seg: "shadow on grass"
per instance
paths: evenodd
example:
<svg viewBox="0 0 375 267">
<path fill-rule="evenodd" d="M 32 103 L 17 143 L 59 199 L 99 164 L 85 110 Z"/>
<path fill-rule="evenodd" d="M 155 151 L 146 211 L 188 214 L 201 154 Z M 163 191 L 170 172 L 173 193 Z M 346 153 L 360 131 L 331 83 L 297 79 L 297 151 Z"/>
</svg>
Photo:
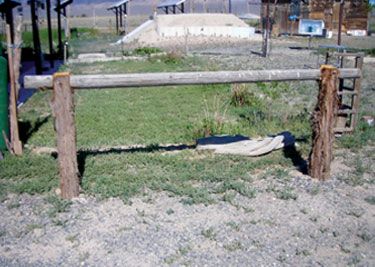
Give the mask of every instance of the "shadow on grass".
<svg viewBox="0 0 375 267">
<path fill-rule="evenodd" d="M 102 149 L 79 150 L 77 156 L 79 173 L 81 178 L 84 176 L 85 169 L 86 159 L 89 156 L 106 155 L 111 154 L 134 153 L 140 152 L 145 153 L 149 153 L 161 151 L 165 151 L 169 152 L 174 151 L 179 151 L 191 149 L 195 149 L 197 145 L 188 145 L 184 144 L 178 145 L 164 145 L 153 144 L 148 146 L 132 147 L 118 147 Z M 54 155 L 57 156 L 57 154 Z"/>
<path fill-rule="evenodd" d="M 306 175 L 308 172 L 308 165 L 306 160 L 302 157 L 301 153 L 297 150 L 295 145 L 291 145 L 289 146 L 285 146 L 283 149 L 283 153 L 285 157 L 291 159 L 294 166 L 301 172 Z M 296 139 L 296 141 L 303 142 L 307 142 L 307 140 L 306 138 L 302 138 L 300 139 Z"/>
<path fill-rule="evenodd" d="M 34 125 L 29 121 L 19 121 L 19 129 L 20 139 L 23 144 L 27 143 L 27 142 L 32 135 L 38 131 L 43 124 L 47 123 L 51 115 L 49 115 L 47 116 L 42 118 L 38 118 L 34 124 Z"/>
<path fill-rule="evenodd" d="M 265 57 L 264 56 L 263 52 L 262 52 L 251 50 L 250 53 L 256 55 L 257 55 L 261 57 Z"/>
</svg>

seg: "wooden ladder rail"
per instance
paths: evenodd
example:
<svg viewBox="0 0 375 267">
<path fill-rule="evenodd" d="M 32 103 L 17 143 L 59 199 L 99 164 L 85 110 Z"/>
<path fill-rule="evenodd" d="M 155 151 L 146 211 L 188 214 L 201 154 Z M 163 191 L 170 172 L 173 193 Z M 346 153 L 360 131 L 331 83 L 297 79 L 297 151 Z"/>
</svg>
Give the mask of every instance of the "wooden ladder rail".
<svg viewBox="0 0 375 267">
<path fill-rule="evenodd" d="M 340 107 L 338 114 L 347 114 L 349 122 L 349 126 L 341 127 L 336 127 L 335 130 L 336 133 L 353 133 L 356 127 L 358 120 L 359 112 L 360 96 L 362 78 L 356 78 L 350 79 L 354 82 L 352 87 L 345 85 L 345 79 L 340 77 L 340 81 L 338 93 L 340 102 L 341 103 L 345 94 L 351 97 L 350 104 L 344 108 Z M 364 53 L 343 53 L 335 52 L 330 55 L 326 55 L 326 62 L 327 64 L 330 58 L 337 57 L 339 63 L 340 68 L 344 68 L 344 59 L 350 57 L 354 57 L 354 67 L 362 71 L 363 67 Z"/>
</svg>

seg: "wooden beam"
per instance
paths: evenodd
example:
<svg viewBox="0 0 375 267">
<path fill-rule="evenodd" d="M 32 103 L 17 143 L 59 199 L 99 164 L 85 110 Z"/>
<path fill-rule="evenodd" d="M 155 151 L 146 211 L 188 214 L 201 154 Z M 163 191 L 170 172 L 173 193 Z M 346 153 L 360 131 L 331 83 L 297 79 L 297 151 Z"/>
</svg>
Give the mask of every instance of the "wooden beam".
<svg viewBox="0 0 375 267">
<path fill-rule="evenodd" d="M 16 89 L 15 98 L 18 99 L 18 96 L 20 88 L 20 79 L 21 59 L 22 53 L 21 49 L 22 39 L 22 24 L 23 19 L 21 15 L 18 15 L 16 18 L 15 22 L 16 22 L 15 28 L 14 39 L 14 56 L 13 60 L 14 70 L 15 83 Z"/>
<path fill-rule="evenodd" d="M 76 131 L 74 117 L 74 103 L 73 90 L 70 85 L 70 73 L 56 73 L 53 77 L 53 95 L 51 103 L 52 112 L 55 119 L 55 130 L 57 134 L 58 164 L 59 166 L 61 197 L 63 198 L 68 199 L 79 196 L 79 182 L 77 158 L 76 139 Z"/>
<path fill-rule="evenodd" d="M 353 110 L 358 111 L 359 109 L 360 98 L 361 84 L 361 78 L 356 78 L 354 81 L 354 90 L 352 98 L 352 106 Z M 355 58 L 355 67 L 361 70 L 362 70 L 363 67 L 364 57 L 363 55 Z M 353 114 L 351 118 L 350 128 L 355 129 L 357 124 L 358 118 L 358 114 Z"/>
<path fill-rule="evenodd" d="M 336 120 L 336 115 L 339 108 L 338 90 L 339 86 L 339 70 L 333 66 L 323 65 L 321 69 L 321 77 L 317 103 L 312 118 L 313 129 L 312 140 L 312 148 L 309 159 L 309 175 L 320 180 L 324 180 L 330 178 L 330 167 L 333 156 L 332 157 L 333 143 L 335 139 L 334 131 L 334 127 Z"/>
<path fill-rule="evenodd" d="M 10 134 L 11 150 L 10 152 L 16 155 L 22 155 L 23 151 L 22 148 L 22 144 L 20 140 L 19 134 L 18 117 L 17 113 L 16 82 L 14 70 L 13 57 L 13 52 L 11 38 L 10 26 L 6 25 L 7 44 L 8 48 L 7 47 L 8 59 L 9 68 L 10 84 L 10 93 L 9 108 L 10 130 Z"/>
<path fill-rule="evenodd" d="M 114 75 L 110 74 L 98 75 L 75 75 L 71 77 L 71 86 L 77 89 L 102 88 L 129 87 L 163 86 L 176 85 L 218 84 L 233 83 L 267 82 L 276 81 L 291 81 L 316 80 L 320 80 L 320 70 L 308 69 L 291 69 L 287 70 L 262 70 L 240 71 L 195 72 L 156 73 L 120 74 Z M 52 88 L 52 76 L 48 75 L 42 75 L 40 76 L 25 76 L 24 81 L 25 88 Z M 361 77 L 361 71 L 358 69 L 340 69 L 340 78 L 357 78 Z"/>
</svg>

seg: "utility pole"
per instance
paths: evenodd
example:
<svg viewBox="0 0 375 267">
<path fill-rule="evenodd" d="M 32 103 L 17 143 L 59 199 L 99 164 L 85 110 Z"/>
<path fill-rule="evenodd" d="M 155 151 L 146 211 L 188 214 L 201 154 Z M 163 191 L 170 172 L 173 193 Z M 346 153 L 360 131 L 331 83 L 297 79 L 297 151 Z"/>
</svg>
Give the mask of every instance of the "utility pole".
<svg viewBox="0 0 375 267">
<path fill-rule="evenodd" d="M 338 34 L 337 45 L 340 46 L 341 46 L 341 42 L 342 28 L 343 18 L 344 4 L 344 0 L 340 0 L 339 18 L 338 30 Z"/>
<path fill-rule="evenodd" d="M 263 57 L 267 57 L 268 56 L 269 44 L 270 25 L 270 0 L 267 1 L 266 12 L 266 27 L 267 28 L 263 29 L 263 49 L 262 53 Z M 262 19 L 263 21 L 263 18 Z"/>
</svg>

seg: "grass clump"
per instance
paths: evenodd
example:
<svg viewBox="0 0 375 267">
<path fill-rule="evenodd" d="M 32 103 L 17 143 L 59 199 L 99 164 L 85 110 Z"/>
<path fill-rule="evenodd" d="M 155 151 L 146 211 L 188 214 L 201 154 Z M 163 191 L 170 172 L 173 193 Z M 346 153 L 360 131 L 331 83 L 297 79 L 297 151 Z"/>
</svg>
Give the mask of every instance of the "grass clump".
<svg viewBox="0 0 375 267">
<path fill-rule="evenodd" d="M 375 205 L 375 196 L 368 196 L 370 197 L 366 197 L 364 200 L 368 203 L 372 205 Z"/>
<path fill-rule="evenodd" d="M 139 47 L 134 50 L 134 54 L 143 56 L 147 55 L 156 54 L 154 53 L 159 53 L 163 52 L 160 48 L 154 47 Z"/>
<path fill-rule="evenodd" d="M 46 197 L 46 201 L 51 205 L 51 207 L 48 211 L 48 215 L 51 217 L 55 217 L 58 213 L 67 212 L 69 209 L 72 203 L 71 201 L 63 199 L 59 197 L 54 195 L 51 195 Z"/>
<path fill-rule="evenodd" d="M 204 237 L 211 240 L 215 240 L 217 235 L 215 232 L 214 228 L 212 227 L 210 227 L 210 228 L 202 230 L 201 233 Z"/>
<path fill-rule="evenodd" d="M 277 190 L 274 190 L 274 192 L 277 198 L 283 200 L 296 200 L 298 196 L 293 190 L 292 188 L 286 187 L 285 188 Z"/>
<path fill-rule="evenodd" d="M 256 190 L 252 188 L 249 187 L 246 183 L 239 181 L 234 181 L 226 180 L 217 191 L 219 193 L 225 192 L 229 190 L 233 190 L 240 194 L 241 195 L 250 198 L 254 198 L 256 195 Z"/>
<path fill-rule="evenodd" d="M 196 130 L 195 135 L 197 138 L 202 137 L 207 137 L 224 133 L 224 130 L 226 115 L 228 108 L 227 104 L 218 97 L 214 96 L 212 105 L 211 107 L 205 99 L 205 105 L 203 119 L 199 128 Z"/>
<path fill-rule="evenodd" d="M 239 241 L 234 241 L 228 244 L 225 244 L 223 247 L 230 252 L 233 252 L 237 250 L 241 250 L 245 248 L 244 247 L 243 244 Z"/>
<path fill-rule="evenodd" d="M 357 129 L 353 132 L 355 133 L 351 134 L 344 135 L 340 138 L 338 143 L 341 147 L 350 149 L 354 151 L 356 151 L 362 148 L 367 145 L 375 142 L 375 131 L 373 127 L 368 125 L 365 121 L 360 121 L 357 126 Z"/>
<path fill-rule="evenodd" d="M 234 84 L 232 85 L 231 94 L 231 102 L 230 100 L 231 105 L 232 105 L 236 107 L 251 106 L 255 109 L 262 109 L 266 106 L 264 106 L 264 101 L 258 97 L 255 93 L 250 91 L 248 85 L 246 84 Z"/>
</svg>

